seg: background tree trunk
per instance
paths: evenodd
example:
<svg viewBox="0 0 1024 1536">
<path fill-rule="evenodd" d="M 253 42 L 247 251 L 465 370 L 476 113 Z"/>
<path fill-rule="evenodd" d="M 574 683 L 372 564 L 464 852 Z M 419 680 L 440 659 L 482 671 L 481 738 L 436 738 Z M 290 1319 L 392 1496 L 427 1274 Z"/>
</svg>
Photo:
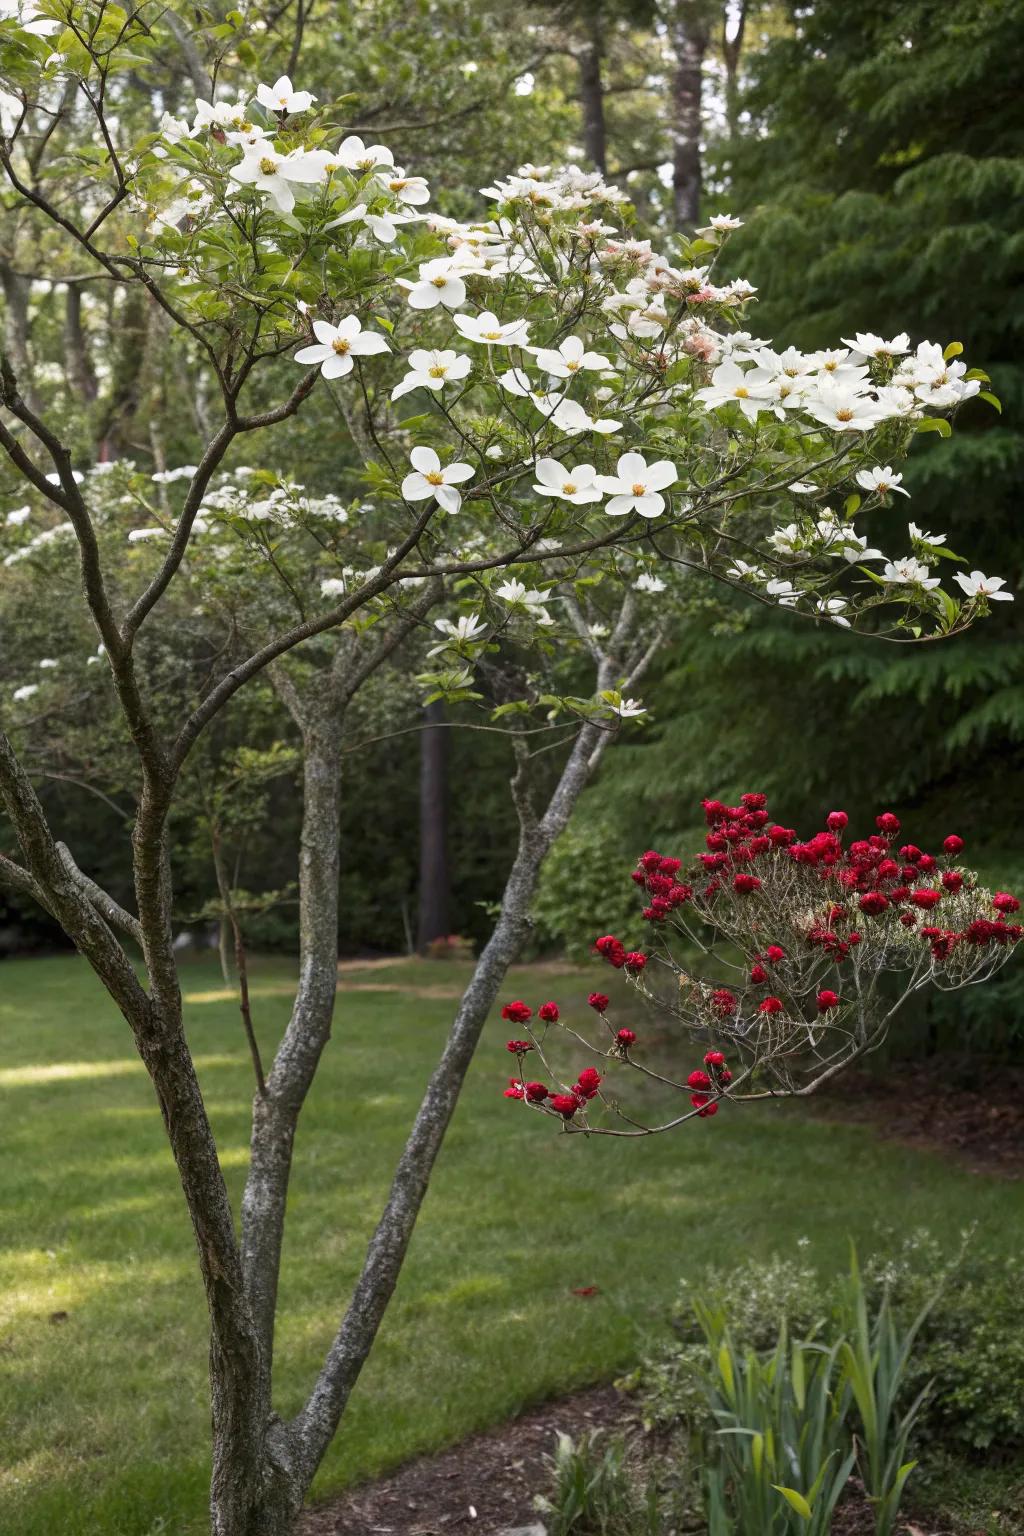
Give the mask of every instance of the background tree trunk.
<svg viewBox="0 0 1024 1536">
<path fill-rule="evenodd" d="M 673 202 L 676 227 L 680 230 L 691 230 L 699 220 L 702 183 L 700 146 L 702 122 L 702 68 L 709 41 L 709 20 L 703 0 L 674 0 L 668 19 L 670 41 L 675 58 L 671 90 L 673 155 Z"/>
<path fill-rule="evenodd" d="M 576 53 L 585 155 L 591 166 L 603 174 L 607 171 L 607 144 L 601 64 L 603 51 L 600 6 L 596 2 L 587 9 L 584 18 L 585 39 Z"/>
<path fill-rule="evenodd" d="M 420 847 L 417 949 L 423 951 L 437 938 L 446 936 L 450 930 L 450 874 L 448 852 L 448 743 L 442 702 L 436 701 L 424 707 L 425 726 L 420 735 Z"/>
</svg>

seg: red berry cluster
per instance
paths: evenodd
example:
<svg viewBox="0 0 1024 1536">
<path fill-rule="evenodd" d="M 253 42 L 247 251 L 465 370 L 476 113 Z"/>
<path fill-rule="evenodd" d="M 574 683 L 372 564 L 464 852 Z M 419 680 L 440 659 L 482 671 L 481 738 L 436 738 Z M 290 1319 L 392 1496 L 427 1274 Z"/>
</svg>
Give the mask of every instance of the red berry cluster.
<svg viewBox="0 0 1024 1536">
<path fill-rule="evenodd" d="M 974 887 L 960 870 L 939 867 L 962 853 L 964 840 L 955 834 L 945 837 L 939 858 L 910 843 L 896 847 L 901 821 L 890 811 L 877 816 L 875 833 L 844 846 L 843 835 L 850 818 L 840 809 L 827 814 L 825 829 L 802 841 L 795 830 L 770 822 L 765 794 L 748 792 L 735 807 L 711 798 L 702 802 L 709 829 L 705 839 L 707 847 L 682 879 L 677 878 L 682 862 L 649 850 L 642 855 L 631 877 L 651 896 L 642 916 L 649 921 L 663 924 L 674 910 L 695 899 L 701 906 L 727 890 L 744 899 L 764 891 L 764 877 L 754 871 L 759 863 L 781 854 L 817 874 L 826 889 L 831 885 L 839 897 L 806 931 L 806 941 L 839 962 L 864 939 L 854 925 L 855 914 L 871 919 L 893 915 L 899 923 L 930 941 L 935 960 L 945 960 L 956 943 L 1008 945 L 1019 941 L 1024 929 L 1005 920 L 1020 909 L 1017 898 L 1002 891 L 992 899 L 996 918 L 970 918 L 962 928 L 919 926 L 920 915 L 933 913 L 946 900 Z M 754 986 L 769 983 L 771 969 L 787 958 L 782 945 L 771 944 L 755 958 L 749 977 Z M 726 994 L 720 991 L 712 995 L 712 1007 L 721 1012 Z M 761 1012 L 772 1013 L 779 999 L 765 998 Z M 836 1005 L 819 1003 L 821 1011 Z"/>
<path fill-rule="evenodd" d="M 691 1089 L 690 1102 L 697 1111 L 700 1119 L 714 1116 L 718 1111 L 718 1102 L 711 1094 L 720 1093 L 732 1082 L 732 1073 L 725 1063 L 724 1053 L 716 1049 L 711 1049 L 704 1055 L 704 1066 L 706 1070 L 698 1069 L 691 1072 L 687 1079 L 687 1086 Z"/>
<path fill-rule="evenodd" d="M 616 969 L 625 969 L 628 974 L 637 974 L 647 966 L 647 957 L 645 953 L 638 951 L 627 951 L 623 942 L 613 935 L 606 935 L 595 940 L 593 947 L 595 952 Z"/>
</svg>

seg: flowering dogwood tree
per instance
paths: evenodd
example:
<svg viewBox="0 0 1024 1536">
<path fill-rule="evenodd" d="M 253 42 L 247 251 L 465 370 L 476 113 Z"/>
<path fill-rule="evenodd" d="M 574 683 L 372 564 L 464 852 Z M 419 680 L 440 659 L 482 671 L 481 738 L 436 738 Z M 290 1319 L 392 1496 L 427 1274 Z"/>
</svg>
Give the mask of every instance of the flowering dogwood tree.
<svg viewBox="0 0 1024 1536">
<path fill-rule="evenodd" d="M 634 232 L 626 198 L 595 174 L 528 165 L 485 188 L 478 220 L 433 213 L 425 178 L 344 125 L 342 106 L 298 78 L 253 83 L 245 18 L 197 31 L 186 9 L 128 10 L 101 0 L 27 0 L 0 22 L 3 126 L 0 153 L 14 247 L 38 252 L 37 278 L 102 284 L 120 306 L 141 295 L 202 398 L 190 464 L 80 463 L 64 432 L 60 393 L 29 377 L 8 343 L 0 360 L 0 444 L 7 458 L 2 488 L 17 501 L 4 526 L 3 582 L 53 620 L 54 644 L 5 680 L 0 796 L 14 839 L 0 858 L 0 879 L 53 914 L 124 1013 L 156 1093 L 194 1228 L 210 1316 L 213 1429 L 212 1524 L 218 1536 L 277 1536 L 293 1524 L 383 1318 L 479 1032 L 526 934 L 539 868 L 622 723 L 644 715 L 642 674 L 699 577 L 741 587 L 760 602 L 902 643 L 959 632 L 1005 593 L 979 571 L 949 591 L 934 574 L 951 555 L 943 535 L 892 527 L 900 458 L 920 430 L 948 433 L 956 406 L 985 382 L 950 346 L 857 334 L 813 355 L 758 340 L 747 328 L 754 288 L 715 279 L 728 219 L 664 254 Z M 337 979 L 338 812 L 346 710 L 358 688 L 402 645 L 417 658 L 424 695 L 480 714 L 509 735 L 520 836 L 497 922 L 460 1004 L 401 1157 L 358 1282 L 303 1409 L 286 1423 L 273 1408 L 274 1321 L 290 1167 L 298 1119 L 331 1030 Z M 170 840 L 175 808 L 211 722 L 265 675 L 298 725 L 304 749 L 300 977 L 291 1018 L 271 1064 L 257 1064 L 250 1159 L 239 1236 L 181 1017 Z M 29 772 L 56 712 L 73 709 L 116 722 L 133 766 L 132 913 L 97 887 L 48 821 Z M 321 408 L 339 442 L 336 484 L 308 489 L 291 470 L 287 430 Z M 156 68 L 170 46 L 204 54 L 217 87 L 184 118 L 162 113 Z M 53 598 L 72 559 L 79 573 L 89 640 Z M 176 617 L 223 642 L 182 645 L 178 670 L 165 666 Z M 154 119 L 135 132 L 137 80 L 149 81 Z M 535 760 L 554 743 L 561 751 L 553 786 Z M 885 534 L 876 549 L 857 523 L 868 513 Z M 141 976 L 123 941 L 142 948 Z M 582 1119 L 550 1100 L 567 1125 Z"/>
</svg>

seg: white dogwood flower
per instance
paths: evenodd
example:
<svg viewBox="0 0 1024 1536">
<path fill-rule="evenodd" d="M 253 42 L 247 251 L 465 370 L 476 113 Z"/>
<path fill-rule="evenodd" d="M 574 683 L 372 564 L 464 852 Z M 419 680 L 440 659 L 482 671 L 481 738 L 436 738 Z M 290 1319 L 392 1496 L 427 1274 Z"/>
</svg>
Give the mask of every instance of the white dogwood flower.
<svg viewBox="0 0 1024 1536">
<path fill-rule="evenodd" d="M 984 596 L 994 601 L 1014 601 L 1013 594 L 1001 590 L 1005 585 L 1005 578 L 988 578 L 980 570 L 975 570 L 968 576 L 960 572 L 955 573 L 954 578 L 969 598 Z"/>
<path fill-rule="evenodd" d="M 935 534 L 921 530 L 914 522 L 908 522 L 908 528 L 910 539 L 934 546 L 940 546 L 946 543 L 947 535 L 943 534 Z"/>
<path fill-rule="evenodd" d="M 553 497 L 578 505 L 602 500 L 603 493 L 596 481 L 596 471 L 593 465 L 583 464 L 571 468 L 552 458 L 537 459 L 535 466 L 537 481 L 532 488 L 540 495 Z"/>
<path fill-rule="evenodd" d="M 466 300 L 465 282 L 452 270 L 451 258 L 441 257 L 419 265 L 419 280 L 415 282 L 405 279 L 396 279 L 396 285 L 407 290 L 410 308 L 425 310 L 441 305 L 450 310 L 458 309 Z"/>
<path fill-rule="evenodd" d="M 529 589 L 520 580 L 510 579 L 497 588 L 494 595 L 512 607 L 525 609 L 536 622 L 542 625 L 550 625 L 554 622 L 546 607 L 547 594 L 537 589 Z"/>
<path fill-rule="evenodd" d="M 825 378 L 818 382 L 815 394 L 807 398 L 804 408 L 810 415 L 833 431 L 843 432 L 872 430 L 884 418 L 885 412 L 871 397 L 859 393 L 855 386 Z"/>
<path fill-rule="evenodd" d="M 919 585 L 929 591 L 939 586 L 939 578 L 929 578 L 929 567 L 911 556 L 894 562 L 888 562 L 883 569 L 883 576 L 886 581 L 893 584 L 902 584 Z"/>
<path fill-rule="evenodd" d="M 25 701 L 35 695 L 39 690 L 39 684 L 31 684 L 27 685 L 23 685 L 13 691 L 12 697 L 15 702 L 20 702 Z"/>
<path fill-rule="evenodd" d="M 392 151 L 382 144 L 365 145 L 360 136 L 350 135 L 344 139 L 334 157 L 337 162 L 349 170 L 361 174 L 383 167 L 393 167 L 394 161 Z"/>
<path fill-rule="evenodd" d="M 907 333 L 901 333 L 888 341 L 872 333 L 858 333 L 852 338 L 842 338 L 844 346 L 850 349 L 851 358 L 855 361 L 871 358 L 894 358 L 909 352 L 909 337 Z"/>
<path fill-rule="evenodd" d="M 408 501 L 419 501 L 433 497 L 444 510 L 450 513 L 458 512 L 461 506 L 461 493 L 455 489 L 456 485 L 473 477 L 474 469 L 469 463 L 456 461 L 442 468 L 437 453 L 429 447 L 417 446 L 409 453 L 413 471 L 402 480 L 402 495 Z"/>
<path fill-rule="evenodd" d="M 643 571 L 633 584 L 635 590 L 652 594 L 660 593 L 666 589 L 666 583 L 659 578 Z"/>
<path fill-rule="evenodd" d="M 376 333 L 363 331 L 358 317 L 351 315 L 344 318 L 335 326 L 321 320 L 313 321 L 313 329 L 318 344 L 305 347 L 295 354 L 294 361 L 303 364 L 320 364 L 322 377 L 329 379 L 341 378 L 353 370 L 353 357 L 379 354 L 391 350 L 384 338 Z"/>
<path fill-rule="evenodd" d="M 458 644 L 475 641 L 486 632 L 487 626 L 478 613 L 461 616 L 456 622 L 446 618 L 441 618 L 434 621 L 434 627 Z M 430 655 L 437 654 L 437 651 L 432 651 Z M 443 646 L 436 649 L 442 650 Z"/>
<path fill-rule="evenodd" d="M 391 399 L 395 400 L 417 388 L 427 388 L 439 392 L 448 382 L 465 378 L 470 371 L 471 364 L 469 358 L 452 350 L 430 351 L 415 348 L 408 356 L 409 371 L 392 392 Z"/>
<path fill-rule="evenodd" d="M 646 709 L 639 700 L 628 698 L 622 698 L 620 694 L 608 700 L 609 706 L 621 719 L 636 718 L 647 713 Z"/>
<path fill-rule="evenodd" d="M 467 339 L 488 346 L 524 346 L 528 340 L 529 327 L 527 322 L 521 319 L 502 323 L 493 312 L 485 311 L 476 316 L 454 315 L 453 319 L 456 326 Z"/>
<path fill-rule="evenodd" d="M 877 467 L 872 469 L 859 471 L 855 477 L 856 483 L 868 492 L 884 496 L 894 491 L 909 497 L 909 492 L 902 488 L 903 474 L 894 472 L 891 466 Z"/>
<path fill-rule="evenodd" d="M 294 184 L 316 184 L 324 179 L 324 165 L 320 155 L 297 150 L 285 155 L 266 142 L 243 145 L 243 159 L 229 170 L 230 178 L 244 186 L 249 186 L 266 193 L 276 208 L 283 213 L 290 213 L 295 205 Z"/>
<path fill-rule="evenodd" d="M 418 206 L 428 203 L 430 195 L 428 183 L 423 176 L 406 176 L 401 168 L 396 167 L 390 172 L 378 175 L 377 179 L 383 188 L 391 193 L 400 202 Z"/>
<path fill-rule="evenodd" d="M 696 397 L 709 411 L 731 403 L 737 403 L 748 420 L 754 421 L 759 414 L 772 408 L 770 402 L 762 397 L 758 397 L 746 379 L 744 371 L 733 360 L 725 360 L 712 371 L 711 383 L 696 392 Z"/>
<path fill-rule="evenodd" d="M 257 87 L 256 99 L 266 110 L 280 114 L 305 113 L 317 98 L 308 91 L 295 91 L 287 75 L 278 78 L 272 86 L 261 84 Z"/>
<path fill-rule="evenodd" d="M 610 367 L 609 359 L 599 354 L 586 350 L 583 341 L 573 335 L 564 339 L 556 350 L 540 348 L 533 349 L 537 364 L 552 377 L 569 378 L 580 370 L 596 370 Z"/>
<path fill-rule="evenodd" d="M 657 461 L 649 466 L 643 455 L 630 451 L 619 458 L 614 476 L 597 476 L 596 484 L 611 497 L 604 510 L 611 516 L 622 516 L 634 511 L 646 518 L 658 517 L 665 509 L 665 498 L 660 493 L 677 481 L 678 475 L 677 467 L 667 460 Z"/>
</svg>

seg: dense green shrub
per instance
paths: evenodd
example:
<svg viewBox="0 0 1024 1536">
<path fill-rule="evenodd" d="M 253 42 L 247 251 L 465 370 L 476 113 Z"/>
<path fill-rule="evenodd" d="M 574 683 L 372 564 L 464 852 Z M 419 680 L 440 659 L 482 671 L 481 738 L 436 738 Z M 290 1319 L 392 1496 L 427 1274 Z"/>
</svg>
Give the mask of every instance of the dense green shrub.
<svg viewBox="0 0 1024 1536">
<path fill-rule="evenodd" d="M 875 1254 L 863 1266 L 868 1306 L 876 1308 L 887 1291 L 897 1323 L 906 1327 L 937 1290 L 938 1295 L 917 1336 L 906 1374 L 902 1397 L 906 1407 L 932 1381 L 915 1435 L 919 1443 L 998 1458 L 1024 1453 L 1024 1257 L 994 1261 L 966 1240 L 963 1251 L 953 1258 L 932 1235 L 922 1231 L 903 1238 L 892 1250 Z M 708 1350 L 693 1304 L 700 1299 L 726 1314 L 734 1346 L 764 1353 L 774 1349 L 783 1324 L 794 1339 L 818 1334 L 842 1317 L 844 1280 L 823 1276 L 809 1263 L 776 1257 L 765 1263 L 750 1261 L 730 1271 L 710 1271 L 700 1282 L 682 1285 L 672 1319 L 676 1341 L 653 1349 L 632 1381 L 640 1388 L 646 1420 L 653 1426 L 706 1423 L 707 1409 L 699 1375 Z"/>
</svg>

